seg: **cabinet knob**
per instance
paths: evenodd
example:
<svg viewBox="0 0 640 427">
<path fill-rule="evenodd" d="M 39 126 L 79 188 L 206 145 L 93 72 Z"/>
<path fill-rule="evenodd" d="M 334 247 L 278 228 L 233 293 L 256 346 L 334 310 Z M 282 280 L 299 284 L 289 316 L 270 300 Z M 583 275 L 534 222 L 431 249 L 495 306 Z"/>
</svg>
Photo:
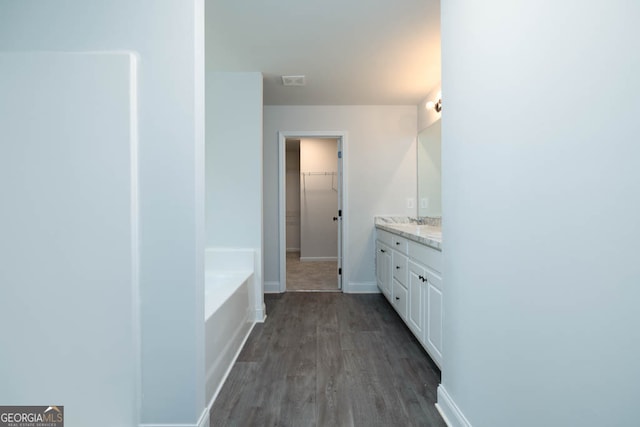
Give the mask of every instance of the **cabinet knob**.
<svg viewBox="0 0 640 427">
<path fill-rule="evenodd" d="M 396 296 L 395 298 L 396 300 L 400 300 L 400 298 Z"/>
<path fill-rule="evenodd" d="M 381 254 L 382 253 L 385 253 L 386 251 L 384 249 L 380 249 Z"/>
<path fill-rule="evenodd" d="M 425 277 L 423 277 L 422 281 L 423 279 L 423 282 L 428 282 L 428 279 Z"/>
<path fill-rule="evenodd" d="M 400 269 L 401 267 L 400 266 L 396 266 L 396 269 Z"/>
<path fill-rule="evenodd" d="M 396 245 L 400 245 L 400 242 L 395 242 Z"/>
<path fill-rule="evenodd" d="M 421 275 L 417 277 L 422 281 L 424 281 L 424 277 Z"/>
</svg>

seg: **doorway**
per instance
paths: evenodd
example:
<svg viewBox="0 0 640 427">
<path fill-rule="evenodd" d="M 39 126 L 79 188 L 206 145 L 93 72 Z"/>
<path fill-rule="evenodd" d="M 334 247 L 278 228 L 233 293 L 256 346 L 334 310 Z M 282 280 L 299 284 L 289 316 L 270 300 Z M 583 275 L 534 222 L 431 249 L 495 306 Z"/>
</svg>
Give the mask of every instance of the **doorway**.
<svg viewBox="0 0 640 427">
<path fill-rule="evenodd" d="M 280 132 L 279 192 L 280 204 L 279 220 L 280 226 L 280 291 L 339 291 L 343 290 L 344 267 L 343 239 L 344 233 L 344 134 L 340 132 Z"/>
</svg>

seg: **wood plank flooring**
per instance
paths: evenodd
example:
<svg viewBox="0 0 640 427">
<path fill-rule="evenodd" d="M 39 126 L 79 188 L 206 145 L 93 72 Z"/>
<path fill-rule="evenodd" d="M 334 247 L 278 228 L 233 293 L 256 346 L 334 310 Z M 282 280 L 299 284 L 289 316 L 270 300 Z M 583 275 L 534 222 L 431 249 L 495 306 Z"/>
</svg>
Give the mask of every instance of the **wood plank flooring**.
<svg viewBox="0 0 640 427">
<path fill-rule="evenodd" d="M 287 293 L 265 296 L 268 317 L 265 323 L 256 325 L 211 410 L 211 427 L 226 426 L 319 426 L 423 426 L 446 427 L 435 407 L 437 386 L 440 381 L 440 373 L 419 343 L 381 294 L 355 295 L 336 293 Z"/>
</svg>

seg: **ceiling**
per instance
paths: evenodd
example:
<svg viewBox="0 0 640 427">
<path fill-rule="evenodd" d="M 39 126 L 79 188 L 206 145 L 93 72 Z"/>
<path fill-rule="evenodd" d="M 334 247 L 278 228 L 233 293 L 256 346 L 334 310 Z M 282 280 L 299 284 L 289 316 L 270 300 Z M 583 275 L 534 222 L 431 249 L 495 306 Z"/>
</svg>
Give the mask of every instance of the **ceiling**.
<svg viewBox="0 0 640 427">
<path fill-rule="evenodd" d="M 206 66 L 208 71 L 261 71 L 264 76 L 264 105 L 415 105 L 440 82 L 440 0 L 431 0 L 206 0 Z M 281 75 L 306 75 L 305 87 L 284 87 L 281 79 Z"/>
</svg>

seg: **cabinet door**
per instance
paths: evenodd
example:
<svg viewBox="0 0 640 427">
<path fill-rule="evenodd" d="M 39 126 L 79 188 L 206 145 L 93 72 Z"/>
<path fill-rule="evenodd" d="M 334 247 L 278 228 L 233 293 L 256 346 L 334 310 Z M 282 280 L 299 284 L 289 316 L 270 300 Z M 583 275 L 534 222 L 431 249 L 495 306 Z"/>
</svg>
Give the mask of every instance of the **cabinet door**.
<svg viewBox="0 0 640 427">
<path fill-rule="evenodd" d="M 441 367 L 442 359 L 442 343 L 443 337 L 442 333 L 443 319 L 443 295 L 441 278 L 427 270 L 424 275 L 427 279 L 427 302 L 426 343 L 427 349 L 436 363 Z"/>
<path fill-rule="evenodd" d="M 424 293 L 426 288 L 425 283 L 423 280 L 424 274 L 424 268 L 410 261 L 408 269 L 409 269 L 409 277 L 408 290 L 409 294 L 408 309 L 408 325 L 415 335 L 424 343 L 424 335 L 423 330 L 425 310 L 424 309 Z"/>
<path fill-rule="evenodd" d="M 377 241 L 376 246 L 376 274 L 378 286 L 389 301 L 392 301 L 392 273 L 391 269 L 392 263 L 391 250 L 385 245 Z"/>
</svg>

